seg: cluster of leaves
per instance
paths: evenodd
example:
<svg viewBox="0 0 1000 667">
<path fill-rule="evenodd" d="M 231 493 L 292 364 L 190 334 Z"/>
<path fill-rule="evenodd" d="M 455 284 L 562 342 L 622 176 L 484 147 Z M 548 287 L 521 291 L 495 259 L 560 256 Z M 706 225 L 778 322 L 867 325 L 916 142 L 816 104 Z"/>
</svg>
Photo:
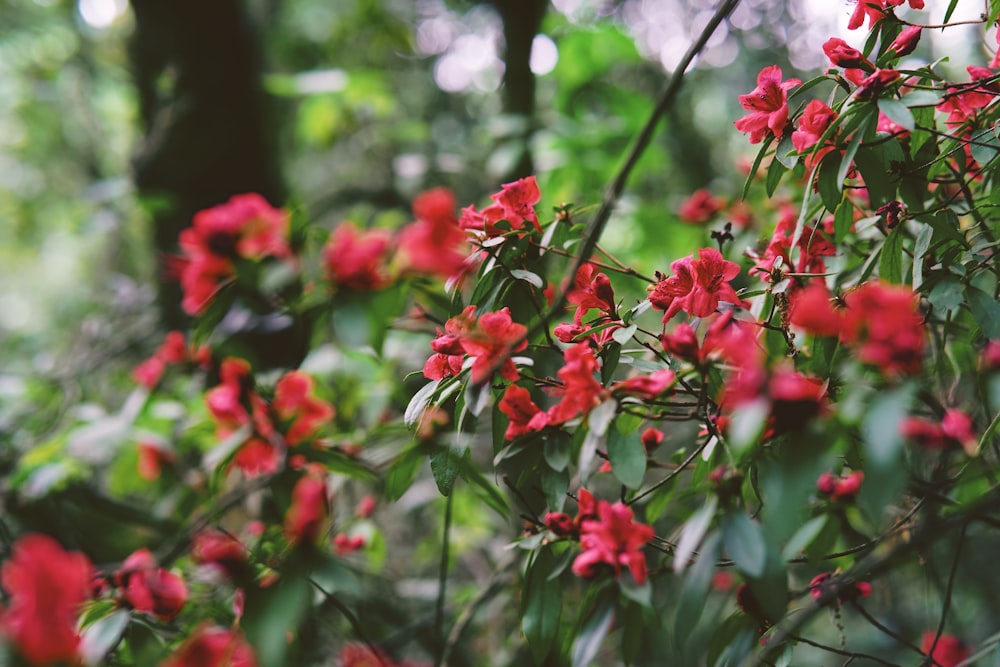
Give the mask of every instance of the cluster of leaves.
<svg viewBox="0 0 1000 667">
<path fill-rule="evenodd" d="M 970 82 L 950 81 L 935 64 L 906 67 L 922 28 L 897 19 L 893 0 L 859 2 L 856 28 L 867 18 L 871 35 L 862 51 L 833 38 L 823 46 L 834 68 L 804 83 L 765 67 L 735 126 L 761 146 L 743 192 L 753 209 L 701 192 L 686 203 L 680 218 L 702 228 L 705 246 L 650 278 L 600 248 L 596 224 L 569 204 L 539 216 L 540 192 L 534 177 L 505 184 L 484 209 L 457 209 L 450 192 L 433 189 L 413 201 L 414 221 L 398 230 L 343 223 L 329 234 L 251 194 L 200 213 L 181 239 L 183 255 L 174 265 L 195 325 L 189 335 L 174 331 L 134 375 L 140 387 L 116 414 L 98 416 L 26 453 L 7 477 L 16 538 L 0 578 L 6 597 L 0 619 L 3 648 L 15 664 L 313 664 L 337 647 L 342 665 L 393 664 L 403 644 L 450 665 L 468 660 L 462 639 L 477 612 L 498 595 L 518 601 L 513 618 L 525 641 L 509 662 L 585 666 L 614 650 L 626 664 L 660 664 L 667 654 L 684 664 L 801 664 L 821 653 L 891 665 L 904 658 L 953 667 L 994 651 L 999 639 L 977 618 L 983 601 L 959 595 L 962 571 L 993 543 L 1000 492 L 996 480 L 1000 371 L 996 201 L 998 63 L 969 68 Z M 445 507 L 443 549 L 433 608 L 402 611 L 433 618 L 433 632 L 372 636 L 368 612 L 377 593 L 364 579 L 387 559 L 374 495 L 395 502 L 418 491 L 425 461 Z M 462 492 L 496 519 L 476 518 L 511 547 L 489 582 L 457 608 L 449 552 Z M 265 368 L 245 332 L 278 328 L 305 339 L 310 352 L 297 368 Z M 941 603 L 912 609 L 895 600 L 925 577 L 942 579 Z M 68 508 L 73 537 L 90 559 L 35 534 Z M 139 475 L 115 474 L 107 495 L 80 497 L 94 473 L 136 469 Z M 87 529 L 87 509 L 111 512 L 118 521 L 101 535 Z M 630 304 L 616 296 L 616 283 L 647 288 L 648 296 Z M 68 571 L 73 584 L 54 589 L 50 583 Z M 978 582 L 987 601 L 997 585 Z"/>
</svg>

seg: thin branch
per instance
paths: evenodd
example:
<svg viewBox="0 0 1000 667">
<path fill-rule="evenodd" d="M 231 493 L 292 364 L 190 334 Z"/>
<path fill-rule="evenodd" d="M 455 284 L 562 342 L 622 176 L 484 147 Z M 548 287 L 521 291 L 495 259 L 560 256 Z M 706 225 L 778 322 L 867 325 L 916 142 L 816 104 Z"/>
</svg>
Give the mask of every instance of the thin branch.
<svg viewBox="0 0 1000 667">
<path fill-rule="evenodd" d="M 950 571 L 943 602 L 941 614 L 933 642 L 928 651 L 928 657 L 933 655 L 943 632 L 947 616 L 950 610 L 953 587 L 959 564 L 962 549 L 964 545 L 968 523 L 963 523 L 960 532 L 958 542 L 955 549 L 955 554 Z M 937 663 L 931 658 L 932 662 Z"/>
<path fill-rule="evenodd" d="M 453 494 L 449 493 L 446 498 L 441 557 L 439 570 L 438 591 L 435 608 L 434 636 L 441 646 L 441 650 L 435 662 L 435 667 L 442 667 L 446 643 L 443 635 L 444 609 L 450 551 L 450 534 L 452 514 Z"/>
<path fill-rule="evenodd" d="M 852 660 L 858 658 L 863 658 L 888 667 L 901 667 L 900 665 L 884 660 L 873 655 L 859 652 L 853 652 L 819 643 L 796 634 L 789 633 L 787 636 L 791 639 L 825 651 L 839 655 L 848 657 Z"/>
</svg>

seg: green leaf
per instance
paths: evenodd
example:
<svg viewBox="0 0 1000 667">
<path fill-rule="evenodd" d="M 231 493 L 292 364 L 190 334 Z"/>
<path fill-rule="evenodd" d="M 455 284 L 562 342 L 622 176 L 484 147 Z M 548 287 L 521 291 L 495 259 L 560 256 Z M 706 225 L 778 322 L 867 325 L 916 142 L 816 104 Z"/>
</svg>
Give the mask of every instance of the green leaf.
<svg viewBox="0 0 1000 667">
<path fill-rule="evenodd" d="M 903 255 L 901 227 L 898 226 L 890 232 L 886 239 L 881 252 L 879 268 L 879 276 L 884 280 L 896 284 L 902 284 L 902 255 Z"/>
<path fill-rule="evenodd" d="M 684 641 L 696 626 L 703 612 L 715 570 L 715 565 L 718 558 L 721 539 L 719 533 L 713 533 L 705 539 L 702 550 L 696 561 L 685 576 L 675 609 L 674 634 L 679 644 L 683 645 Z"/>
<path fill-rule="evenodd" d="M 525 281 L 539 289 L 543 289 L 545 285 L 543 279 L 538 275 L 530 271 L 519 269 L 513 269 L 510 273 L 516 279 Z"/>
<path fill-rule="evenodd" d="M 589 667 L 596 656 L 614 618 L 614 605 L 602 595 L 587 621 L 581 629 L 572 646 L 571 659 L 572 667 Z"/>
<path fill-rule="evenodd" d="M 797 159 L 791 139 L 791 133 L 785 133 L 775 151 L 775 160 L 783 164 L 786 168 L 791 169 L 795 166 Z"/>
<path fill-rule="evenodd" d="M 407 450 L 400 454 L 390 467 L 386 475 L 384 494 L 391 501 L 397 500 L 409 489 L 416 477 L 423 458 L 416 449 L 412 448 Z"/>
<path fill-rule="evenodd" d="M 753 445 L 757 443 L 763 431 L 771 409 L 770 401 L 764 398 L 760 398 L 740 404 L 733 412 L 729 428 L 729 443 L 737 456 L 741 456 L 750 450 Z"/>
<path fill-rule="evenodd" d="M 836 211 L 842 203 L 843 180 L 838 178 L 841 161 L 839 153 L 833 151 L 823 158 L 817 177 L 817 186 L 822 200 L 828 211 Z"/>
<path fill-rule="evenodd" d="M 642 444 L 640 435 L 636 432 L 626 435 L 621 434 L 617 427 L 612 427 L 608 432 L 607 450 L 613 473 L 622 484 L 631 489 L 637 489 L 642 483 L 645 475 L 647 462 L 647 454 Z"/>
<path fill-rule="evenodd" d="M 912 111 L 905 104 L 893 99 L 886 98 L 878 100 L 878 107 L 881 112 L 891 120 L 907 130 L 912 132 L 915 128 L 915 123 Z"/>
<path fill-rule="evenodd" d="M 740 509 L 733 508 L 726 512 L 722 519 L 722 532 L 725 549 L 736 565 L 738 569 L 748 577 L 757 578 L 763 575 L 767 557 L 767 548 L 763 532 L 759 524 L 754 521 Z"/>
<path fill-rule="evenodd" d="M 297 628 L 310 609 L 310 590 L 309 575 L 311 568 L 300 558 L 294 556 L 283 569 L 281 578 L 266 589 L 255 588 L 247 594 L 242 624 L 247 638 L 253 647 L 260 667 L 282 667 L 295 662 L 289 660 L 289 635 L 295 636 Z"/>
<path fill-rule="evenodd" d="M 956 9 L 958 4 L 958 0 L 951 0 L 944 16 L 943 23 L 947 23 L 950 21 L 953 14 Z"/>
<path fill-rule="evenodd" d="M 948 276 L 935 284 L 928 295 L 928 300 L 935 310 L 949 312 L 953 311 L 960 307 L 963 301 L 963 295 L 964 287 L 961 281 L 953 277 Z"/>
<path fill-rule="evenodd" d="M 676 574 L 680 574 L 687 567 L 688 561 L 704 537 L 714 517 L 718 502 L 718 496 L 710 495 L 704 506 L 692 515 L 684 525 L 681 532 L 674 555 L 673 569 Z"/>
<path fill-rule="evenodd" d="M 980 328 L 989 339 L 1000 339 L 1000 305 L 995 298 L 979 288 L 969 285 L 966 289 L 966 294 L 973 317 Z"/>
<path fill-rule="evenodd" d="M 848 200 L 845 197 L 837 207 L 834 217 L 834 239 L 836 244 L 840 244 L 847 236 L 854 222 L 854 208 L 852 203 Z"/>
<path fill-rule="evenodd" d="M 871 515 L 873 519 L 878 519 L 890 504 L 893 497 L 906 481 L 907 472 L 903 464 L 903 439 L 900 432 L 900 424 L 907 415 L 914 388 L 911 384 L 907 384 L 895 389 L 881 392 L 875 396 L 861 424 L 866 478 L 862 487 L 860 499 L 862 505 Z"/>
<path fill-rule="evenodd" d="M 813 518 L 808 521 L 798 530 L 795 533 L 785 546 L 782 552 L 782 557 L 787 560 L 798 557 L 803 550 L 810 545 L 823 529 L 827 521 L 828 517 L 826 514 Z"/>
<path fill-rule="evenodd" d="M 458 467 L 456 463 L 457 456 L 450 448 L 446 447 L 434 453 L 430 457 L 431 470 L 439 491 L 444 496 L 449 496 L 454 486 L 455 481 L 458 475 Z"/>
<path fill-rule="evenodd" d="M 745 200 L 761 163 L 769 148 L 774 139 L 773 135 L 767 137 L 761 146 L 757 154 L 745 181 L 741 195 L 741 199 Z"/>
<path fill-rule="evenodd" d="M 776 159 L 771 162 L 768 168 L 765 184 L 766 192 L 769 197 L 773 195 L 780 181 L 783 174 L 787 171 L 787 167 L 780 161 Z"/>
<path fill-rule="evenodd" d="M 562 597 L 559 581 L 549 577 L 556 563 L 556 559 L 549 548 L 541 548 L 527 570 L 523 594 L 521 628 L 536 664 L 541 664 L 550 652 L 557 636 L 562 608 Z"/>
<path fill-rule="evenodd" d="M 570 461 L 570 451 L 569 444 L 566 438 L 562 436 L 561 430 L 554 435 L 550 435 L 545 438 L 543 451 L 544 457 L 549 466 L 554 470 L 559 471 L 565 470 Z"/>
<path fill-rule="evenodd" d="M 85 628 L 83 632 L 79 650 L 85 664 L 90 665 L 96 665 L 101 664 L 105 657 L 117 644 L 129 623 L 131 616 L 130 611 L 123 609 L 118 609 Z"/>
<path fill-rule="evenodd" d="M 837 182 L 842 184 L 846 178 L 847 174 L 851 167 L 863 136 L 867 128 L 871 121 L 871 116 L 869 115 L 864 118 L 852 137 L 845 151 L 840 165 L 836 177 Z"/>
</svg>

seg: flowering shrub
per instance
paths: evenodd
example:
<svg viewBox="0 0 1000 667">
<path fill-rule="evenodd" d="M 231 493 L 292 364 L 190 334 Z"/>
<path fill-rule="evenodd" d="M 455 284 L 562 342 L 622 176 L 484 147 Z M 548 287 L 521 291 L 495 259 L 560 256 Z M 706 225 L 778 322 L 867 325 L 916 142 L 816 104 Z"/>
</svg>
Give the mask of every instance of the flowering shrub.
<svg viewBox="0 0 1000 667">
<path fill-rule="evenodd" d="M 571 205 L 543 208 L 545 194 L 534 176 L 503 185 L 484 208 L 459 207 L 447 189 L 426 191 L 413 201 L 413 221 L 396 231 L 345 222 L 324 233 L 251 194 L 199 213 L 182 236 L 178 271 L 186 311 L 198 317 L 191 333 L 173 332 L 133 374 L 138 388 L 114 425 L 135 441 L 118 456 L 136 466 L 149 529 L 102 571 L 47 537 L 24 531 L 3 567 L 0 633 L 6 652 L 24 664 L 279 665 L 321 663 L 336 650 L 339 665 L 443 664 L 458 654 L 479 607 L 505 594 L 521 648 L 497 664 L 660 664 L 670 654 L 681 664 L 809 664 L 819 652 L 886 665 L 900 656 L 944 667 L 993 650 L 997 636 L 957 603 L 952 583 L 971 541 L 991 546 L 1000 492 L 995 482 L 1000 381 L 996 176 L 997 73 L 984 66 L 969 67 L 969 81 L 950 81 L 935 66 L 903 67 L 923 29 L 895 17 L 898 2 L 861 0 L 850 23 L 871 30 L 863 52 L 834 37 L 821 46 L 832 68 L 805 83 L 769 65 L 739 102 L 748 113 L 733 124 L 760 148 L 742 199 L 698 192 L 683 204 L 681 221 L 705 227 L 702 246 L 647 278 L 596 245 L 615 196 L 587 223 Z M 441 559 L 419 639 L 378 632 L 368 620 L 364 568 L 380 569 L 380 508 L 420 494 L 424 460 L 445 508 Z M 293 323 L 313 345 L 301 368 L 255 368 L 232 336 L 232 321 L 247 313 Z M 449 589 L 456 496 L 473 503 L 478 540 L 493 531 L 508 548 L 471 591 Z M 940 598 L 920 619 L 894 617 L 893 591 L 923 564 L 944 562 L 951 572 Z M 47 470 L 29 451 L 9 482 L 25 495 Z M 491 664 L 486 643 L 470 642 L 471 664 Z M 99 472 L 59 468 L 63 485 Z"/>
</svg>

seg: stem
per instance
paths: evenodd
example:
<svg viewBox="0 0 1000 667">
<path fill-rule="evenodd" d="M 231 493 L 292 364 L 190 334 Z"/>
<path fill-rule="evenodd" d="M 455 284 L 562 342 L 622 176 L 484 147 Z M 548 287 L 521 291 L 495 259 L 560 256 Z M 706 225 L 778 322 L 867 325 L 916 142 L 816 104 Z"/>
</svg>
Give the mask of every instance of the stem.
<svg viewBox="0 0 1000 667">
<path fill-rule="evenodd" d="M 441 648 L 435 662 L 435 667 L 440 667 L 443 663 L 447 646 L 443 632 L 444 610 L 450 549 L 450 533 L 452 514 L 453 494 L 449 494 L 446 499 L 441 558 L 439 570 L 438 591 L 435 608 L 434 634 Z"/>
</svg>

